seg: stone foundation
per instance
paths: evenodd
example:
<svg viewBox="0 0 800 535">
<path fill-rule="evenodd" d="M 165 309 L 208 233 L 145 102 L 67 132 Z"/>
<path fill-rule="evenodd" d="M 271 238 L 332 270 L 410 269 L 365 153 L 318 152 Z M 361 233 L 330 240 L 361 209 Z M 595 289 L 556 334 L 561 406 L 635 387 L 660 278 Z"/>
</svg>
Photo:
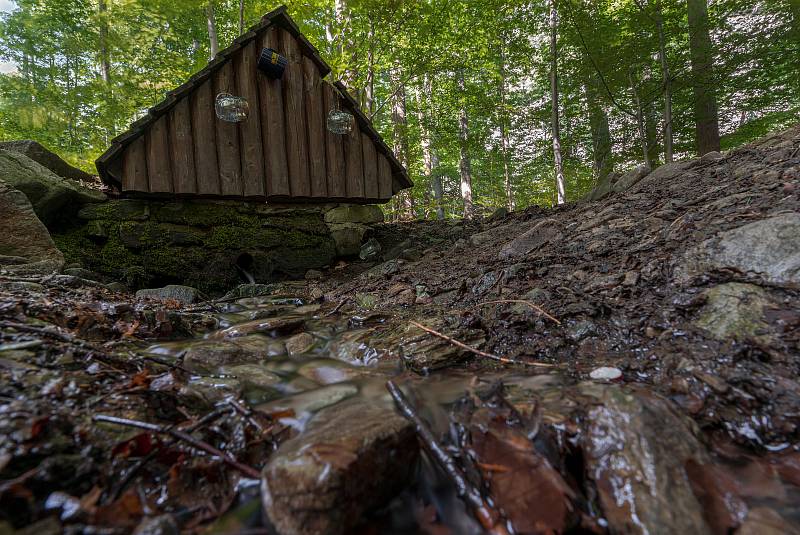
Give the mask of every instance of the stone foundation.
<svg viewBox="0 0 800 535">
<path fill-rule="evenodd" d="M 73 226 L 66 229 L 51 229 L 55 243 L 64 254 L 67 264 L 79 263 L 85 268 L 126 284 L 132 289 L 177 284 L 190 285 L 212 295 L 239 285 L 250 274 L 259 284 L 303 276 L 307 270 L 329 266 L 337 257 L 356 255 L 370 224 L 383 221 L 382 211 L 377 206 L 325 205 L 273 205 L 225 201 L 171 201 L 111 200 L 101 204 L 86 205 L 81 209 Z"/>
</svg>

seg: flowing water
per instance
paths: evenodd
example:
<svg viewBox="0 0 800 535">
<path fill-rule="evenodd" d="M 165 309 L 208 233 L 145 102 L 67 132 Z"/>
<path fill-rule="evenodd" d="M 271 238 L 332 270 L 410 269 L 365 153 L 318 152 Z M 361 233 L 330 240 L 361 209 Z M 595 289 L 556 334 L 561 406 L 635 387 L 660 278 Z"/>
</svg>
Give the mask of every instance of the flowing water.
<svg viewBox="0 0 800 535">
<path fill-rule="evenodd" d="M 319 419 L 331 418 L 331 408 L 380 408 L 390 415 L 394 403 L 385 385 L 389 379 L 398 380 L 435 436 L 443 440 L 446 449 L 482 491 L 491 494 L 488 504 L 500 511 L 507 532 L 527 532 L 521 527 L 529 516 L 555 531 L 584 532 L 627 529 L 632 533 L 668 532 L 672 529 L 695 530 L 699 525 L 726 529 L 743 523 L 754 510 L 776 522 L 799 522 L 800 461 L 796 456 L 769 460 L 698 440 L 693 424 L 675 413 L 668 402 L 642 387 L 605 383 L 579 383 L 552 373 L 483 370 L 478 374 L 464 366 L 422 375 L 408 373 L 408 369 L 427 370 L 408 354 L 424 355 L 423 363 L 438 362 L 432 355 L 453 352 L 449 344 L 428 345 L 391 316 L 373 312 L 370 316 L 323 315 L 319 306 L 290 295 L 238 299 L 210 312 L 216 328 L 197 338 L 142 347 L 143 353 L 178 366 L 191 375 L 182 387 L 182 394 L 210 407 L 229 399 L 240 399 L 286 426 L 299 453 L 293 462 L 309 462 L 301 451 L 319 446 Z M 427 455 L 414 455 L 414 465 L 402 479 L 392 498 L 354 510 L 362 517 L 355 532 L 396 534 L 427 533 L 479 534 L 484 531 L 460 498 L 451 481 Z M 218 521 L 213 531 L 264 529 L 259 485 L 243 485 L 241 504 Z M 696 466 L 680 485 L 670 481 L 689 466 Z M 350 423 L 358 427 L 358 418 L 343 421 L 339 434 L 348 436 Z M 317 482 L 322 489 L 329 474 L 323 470 Z M 482 437 L 494 432 L 497 440 L 489 445 Z M 520 440 L 531 449 L 518 456 Z M 514 479 L 504 480 L 502 473 L 515 470 Z M 510 443 L 512 454 L 499 454 Z M 713 487 L 702 497 L 698 489 Z M 501 383 L 502 397 L 493 394 Z M 547 503 L 556 495 L 562 503 Z M 391 464 L 393 452 L 383 453 Z M 151 388 L 160 388 L 156 378 Z"/>
</svg>

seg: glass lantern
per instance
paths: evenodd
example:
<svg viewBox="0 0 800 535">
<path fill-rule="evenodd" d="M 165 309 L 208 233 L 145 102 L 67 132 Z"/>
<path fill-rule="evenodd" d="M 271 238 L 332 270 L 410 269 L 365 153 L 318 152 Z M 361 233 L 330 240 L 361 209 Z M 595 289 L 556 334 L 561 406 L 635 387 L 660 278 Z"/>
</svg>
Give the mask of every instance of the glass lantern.
<svg viewBox="0 0 800 535">
<path fill-rule="evenodd" d="M 327 120 L 327 129 L 332 133 L 339 135 L 348 135 L 353 129 L 354 116 L 351 114 L 334 108 L 329 114 Z"/>
<path fill-rule="evenodd" d="M 216 98 L 215 107 L 216 115 L 220 120 L 233 123 L 239 123 L 245 121 L 249 115 L 249 104 L 246 98 L 232 95 L 227 93 L 220 93 Z"/>
</svg>

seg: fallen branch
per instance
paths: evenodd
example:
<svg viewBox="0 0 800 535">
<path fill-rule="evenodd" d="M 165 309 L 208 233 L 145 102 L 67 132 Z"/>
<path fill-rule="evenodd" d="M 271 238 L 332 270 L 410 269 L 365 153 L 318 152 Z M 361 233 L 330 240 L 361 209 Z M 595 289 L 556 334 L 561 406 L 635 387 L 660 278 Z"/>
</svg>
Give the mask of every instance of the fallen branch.
<svg viewBox="0 0 800 535">
<path fill-rule="evenodd" d="M 504 526 L 500 514 L 491 508 L 478 490 L 467 479 L 462 470 L 458 467 L 453 459 L 436 439 L 400 389 L 391 379 L 386 383 L 387 388 L 403 416 L 415 425 L 417 434 L 424 448 L 433 459 L 448 476 L 456 488 L 459 495 L 471 508 L 483 528 L 492 535 L 508 535 L 508 532 Z"/>
<path fill-rule="evenodd" d="M 164 426 L 106 415 L 94 415 L 93 420 L 97 422 L 103 422 L 137 428 L 155 433 L 166 434 L 183 441 L 198 449 L 210 454 L 218 457 L 224 462 L 250 478 L 257 479 L 261 477 L 259 471 L 249 466 L 242 464 L 228 454 L 201 440 L 197 439 L 186 432 L 174 428 L 169 426 Z"/>
<path fill-rule="evenodd" d="M 339 312 L 343 306 L 347 303 L 351 301 L 351 297 L 347 297 L 343 299 L 342 299 L 332 311 L 326 314 L 326 317 L 332 316 Z"/>
<path fill-rule="evenodd" d="M 543 367 L 550 368 L 554 365 L 543 363 L 521 361 L 496 355 L 479 350 L 423 325 L 414 321 L 410 321 L 411 324 L 434 336 L 442 339 L 455 346 L 477 355 L 497 361 L 502 363 L 535 367 Z"/>
<path fill-rule="evenodd" d="M 557 319 L 545 311 L 543 308 L 536 304 L 526 300 L 495 300 L 481 303 L 477 306 L 481 306 L 493 304 L 510 304 L 514 303 L 519 304 L 524 304 L 528 306 L 556 324 L 560 326 L 561 322 Z"/>
</svg>

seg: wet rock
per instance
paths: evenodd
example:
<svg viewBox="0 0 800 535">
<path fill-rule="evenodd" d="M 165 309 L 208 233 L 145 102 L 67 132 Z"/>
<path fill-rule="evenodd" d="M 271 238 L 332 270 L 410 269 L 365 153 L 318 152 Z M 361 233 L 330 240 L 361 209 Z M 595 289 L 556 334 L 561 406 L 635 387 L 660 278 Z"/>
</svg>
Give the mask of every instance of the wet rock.
<svg viewBox="0 0 800 535">
<path fill-rule="evenodd" d="M 736 532 L 737 535 L 796 535 L 800 534 L 800 528 L 791 524 L 773 509 L 766 507 L 755 507 L 749 511 L 744 521 L 740 527 Z"/>
<path fill-rule="evenodd" d="M 305 413 L 314 413 L 341 402 L 358 394 L 358 387 L 348 383 L 339 383 L 317 388 L 279 399 L 257 406 L 256 409 L 267 414 L 286 413 L 299 417 Z"/>
<path fill-rule="evenodd" d="M 409 481 L 417 454 L 416 436 L 413 427 L 386 402 L 365 404 L 357 399 L 320 412 L 309 425 L 305 433 L 283 444 L 273 456 L 263 472 L 262 491 L 264 510 L 279 533 L 286 535 L 337 535 L 350 533 L 364 513 L 385 504 L 401 490 Z"/>
<path fill-rule="evenodd" d="M 29 200 L 36 214 L 43 223 L 51 228 L 56 222 L 76 213 L 81 206 L 91 203 L 100 203 L 106 200 L 105 195 L 99 191 L 83 187 L 75 182 L 56 175 L 51 171 L 23 154 L 0 149 L 0 176 L 10 186 L 22 192 Z"/>
<path fill-rule="evenodd" d="M 311 380 L 320 385 L 327 385 L 340 383 L 356 379 L 372 373 L 368 368 L 352 366 L 344 362 L 333 359 L 316 359 L 300 367 L 297 371 L 298 374 Z"/>
<path fill-rule="evenodd" d="M 237 379 L 229 377 L 193 377 L 184 385 L 180 389 L 178 393 L 185 403 L 199 404 L 206 407 L 211 406 L 230 397 L 240 397 L 242 389 L 241 382 Z"/>
<path fill-rule="evenodd" d="M 58 176 L 76 181 L 95 182 L 95 177 L 69 164 L 56 154 L 42 146 L 40 143 L 32 140 L 19 140 L 17 141 L 10 141 L 0 142 L 0 149 L 21 153 L 51 171 Z"/>
<path fill-rule="evenodd" d="M 374 238 L 370 238 L 361 248 L 359 254 L 359 259 L 367 261 L 377 260 L 381 256 L 382 247 L 380 243 Z"/>
<path fill-rule="evenodd" d="M 46 228 L 35 214 L 31 204 L 24 194 L 0 179 L 0 213 L 4 215 L 0 220 L 0 254 L 9 262 L 0 264 L 0 270 L 22 275 L 48 274 L 60 270 L 64 263 L 63 254 L 57 249 Z"/>
<path fill-rule="evenodd" d="M 240 298 L 251 298 L 272 295 L 276 289 L 276 285 L 270 284 L 244 284 L 246 285 L 241 285 L 225 294 L 222 299 L 226 301 Z"/>
<path fill-rule="evenodd" d="M 304 318 L 296 316 L 285 316 L 260 319 L 232 326 L 213 335 L 214 338 L 234 338 L 256 334 L 266 334 L 272 336 L 285 335 L 296 331 L 304 324 Z"/>
<path fill-rule="evenodd" d="M 590 378 L 594 380 L 603 381 L 614 381 L 622 378 L 622 372 L 618 368 L 610 367 L 602 367 L 594 369 L 590 373 Z"/>
<path fill-rule="evenodd" d="M 189 286 L 175 285 L 169 285 L 162 288 L 154 289 L 144 289 L 136 292 L 136 299 L 147 299 L 170 300 L 177 301 L 183 304 L 191 304 L 197 302 L 200 296 L 198 290 Z"/>
<path fill-rule="evenodd" d="M 772 305 L 767 292 L 758 286 L 740 283 L 728 283 L 712 287 L 703 293 L 706 302 L 693 324 L 707 331 L 715 338 L 722 340 L 733 339 L 740 340 L 750 337 L 755 337 L 767 342 L 769 341 L 769 326 L 765 320 L 765 309 Z"/>
<path fill-rule="evenodd" d="M 569 338 L 575 342 L 579 342 L 584 339 L 597 333 L 597 327 L 595 323 L 587 320 L 580 320 L 582 321 L 571 322 L 567 327 L 566 331 Z"/>
<path fill-rule="evenodd" d="M 528 230 L 503 246 L 499 254 L 499 258 L 503 260 L 511 258 L 525 256 L 549 243 L 558 240 L 562 235 L 557 223 L 554 219 L 545 219 L 535 224 Z"/>
<path fill-rule="evenodd" d="M 200 372 L 216 372 L 220 366 L 225 365 L 252 363 L 257 363 L 271 357 L 281 356 L 286 354 L 285 344 L 260 335 L 253 335 L 229 340 L 204 340 L 193 343 L 179 352 L 183 357 L 183 366 L 191 371 Z"/>
<path fill-rule="evenodd" d="M 305 353 L 309 351 L 314 347 L 315 341 L 314 337 L 308 333 L 301 333 L 288 338 L 285 342 L 286 347 L 289 354 L 290 355 Z"/>
<path fill-rule="evenodd" d="M 708 461 L 706 451 L 696 437 L 697 432 L 690 421 L 679 415 L 665 399 L 645 391 L 595 383 L 582 383 L 579 388 L 582 394 L 595 399 L 597 404 L 590 407 L 587 413 L 583 442 L 588 474 L 597 486 L 601 506 L 611 532 L 620 533 L 665 535 L 676 533 L 706 534 L 711 532 L 703 517 L 703 509 L 689 483 L 685 468 L 689 460 L 705 465 Z"/>
<path fill-rule="evenodd" d="M 689 250 L 679 264 L 675 266 L 674 275 L 678 282 L 687 283 L 694 277 L 710 270 L 731 268 L 744 272 L 752 272 L 758 274 L 766 281 L 773 284 L 800 284 L 800 213 L 786 213 L 739 227 L 722 233 Z"/>
<path fill-rule="evenodd" d="M 129 290 L 127 286 L 119 282 L 113 282 L 105 285 L 105 287 L 109 290 L 113 292 L 120 293 L 127 293 Z"/>
<path fill-rule="evenodd" d="M 308 270 L 305 274 L 304 278 L 307 280 L 317 280 L 322 279 L 324 275 L 321 271 L 315 270 Z"/>
<path fill-rule="evenodd" d="M 174 517 L 169 514 L 146 518 L 134 530 L 133 535 L 180 535 L 180 530 Z"/>
</svg>

